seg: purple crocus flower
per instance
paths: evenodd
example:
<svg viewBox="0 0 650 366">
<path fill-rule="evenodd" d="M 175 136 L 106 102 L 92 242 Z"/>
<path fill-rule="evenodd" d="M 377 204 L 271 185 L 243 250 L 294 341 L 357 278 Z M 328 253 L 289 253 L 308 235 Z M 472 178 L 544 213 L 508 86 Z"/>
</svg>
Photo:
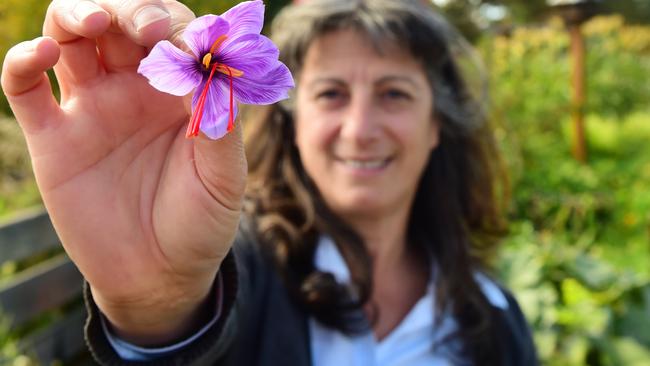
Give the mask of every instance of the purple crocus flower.
<svg viewBox="0 0 650 366">
<path fill-rule="evenodd" d="M 187 138 L 199 135 L 199 129 L 212 139 L 220 138 L 233 128 L 237 110 L 235 101 L 248 104 L 271 104 L 288 97 L 288 90 L 294 86 L 294 81 L 287 67 L 278 60 L 279 51 L 269 38 L 259 34 L 263 26 L 264 6 L 261 0 L 240 3 L 220 16 L 212 15 L 202 16 L 189 23 L 183 35 L 184 41 L 194 55 L 189 54 L 176 47 L 168 41 L 162 41 L 156 44 L 148 56 L 141 61 L 138 72 L 146 77 L 151 85 L 157 89 L 173 95 L 182 96 L 196 89 L 192 102 L 192 117 L 186 134 Z"/>
</svg>

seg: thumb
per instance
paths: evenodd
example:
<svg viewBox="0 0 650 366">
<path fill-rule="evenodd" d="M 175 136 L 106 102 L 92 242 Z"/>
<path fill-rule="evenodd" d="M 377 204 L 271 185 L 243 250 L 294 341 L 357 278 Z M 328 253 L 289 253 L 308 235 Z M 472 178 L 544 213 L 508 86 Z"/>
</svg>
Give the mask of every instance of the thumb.
<svg viewBox="0 0 650 366">
<path fill-rule="evenodd" d="M 235 128 L 222 138 L 216 141 L 208 138 L 202 134 L 194 138 L 194 159 L 197 173 L 206 188 L 215 199 L 225 207 L 235 211 L 239 211 L 246 184 L 247 166 L 242 135 L 241 123 L 236 123 Z"/>
<path fill-rule="evenodd" d="M 41 37 L 30 41 L 23 42 L 11 48 L 6 55 L 1 76 L 1 85 L 16 118 L 25 132 L 30 133 L 36 132 L 59 118 L 61 110 L 53 94 L 46 71 L 54 66 L 60 57 L 60 47 L 56 41 L 48 37 Z"/>
<path fill-rule="evenodd" d="M 192 150 L 187 157 L 193 161 L 196 173 L 204 186 L 209 192 L 213 198 L 225 207 L 235 211 L 239 211 L 247 179 L 247 164 L 243 139 L 243 130 L 241 120 L 235 120 L 234 129 L 219 139 L 215 140 L 211 139 L 201 132 L 195 137 L 188 139 L 184 136 L 189 122 L 189 117 L 181 127 L 182 138 Z M 183 103 L 188 115 L 192 115 L 192 93 L 183 97 Z M 238 119 L 242 116 L 240 111 Z"/>
</svg>

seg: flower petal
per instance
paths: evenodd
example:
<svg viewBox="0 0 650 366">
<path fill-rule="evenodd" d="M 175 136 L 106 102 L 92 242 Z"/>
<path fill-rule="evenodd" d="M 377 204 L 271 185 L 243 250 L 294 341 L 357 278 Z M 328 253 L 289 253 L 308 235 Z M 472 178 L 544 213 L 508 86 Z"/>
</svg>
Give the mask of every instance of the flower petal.
<svg viewBox="0 0 650 366">
<path fill-rule="evenodd" d="M 224 47 L 238 38 L 245 34 L 260 34 L 263 26 L 264 18 L 264 5 L 262 1 L 259 0 L 255 1 L 248 1 L 238 4 L 222 14 L 222 17 L 228 21 L 230 25 L 230 29 L 231 33 L 228 35 L 228 39 L 224 42 Z"/>
<path fill-rule="evenodd" d="M 209 14 L 195 19 L 189 23 L 183 34 L 183 38 L 185 42 L 199 60 L 206 54 L 209 52 L 211 47 L 218 38 L 223 35 L 227 35 L 231 27 L 228 21 L 219 16 Z"/>
<path fill-rule="evenodd" d="M 155 45 L 147 57 L 142 60 L 138 68 L 138 72 L 147 78 L 150 84 L 159 90 L 173 95 L 182 96 L 187 94 L 193 90 L 202 80 L 202 76 L 197 66 L 197 62 L 192 56 L 176 47 L 168 41 L 161 41 Z"/>
<path fill-rule="evenodd" d="M 210 118 L 201 124 L 201 131 L 206 134 L 209 138 L 216 140 L 224 136 L 228 133 L 228 122 L 230 117 L 229 114 L 229 108 L 223 111 L 214 110 L 210 116 L 206 116 L 204 118 Z M 233 105 L 233 121 L 235 121 L 237 116 L 238 110 L 237 104 L 235 102 Z M 209 113 L 206 109 L 206 115 Z"/>
<path fill-rule="evenodd" d="M 249 78 L 245 73 L 242 77 L 234 78 L 233 86 L 237 100 L 243 103 L 250 104 L 271 104 L 283 99 L 288 98 L 288 90 L 294 87 L 294 82 L 291 74 L 287 67 L 279 61 L 276 61 L 275 67 L 269 72 L 261 78 Z"/>
<path fill-rule="evenodd" d="M 229 91 L 224 79 L 213 79 L 209 86 L 209 90 L 206 97 L 202 119 L 200 126 L 201 131 L 207 135 L 210 139 L 218 139 L 224 136 L 227 132 L 230 110 L 229 95 Z M 194 96 L 192 104 L 193 111 L 195 109 L 200 93 L 196 92 Z M 236 117 L 237 113 L 237 104 L 233 102 L 233 121 Z M 198 90 L 202 90 L 205 82 L 202 82 Z"/>
<path fill-rule="evenodd" d="M 251 78 L 257 78 L 262 77 L 276 66 L 279 54 L 279 51 L 272 41 L 265 36 L 254 34 L 247 34 L 239 38 L 226 46 L 223 47 L 222 51 L 218 53 L 218 58 L 220 62 L 244 72 L 244 74 Z"/>
</svg>

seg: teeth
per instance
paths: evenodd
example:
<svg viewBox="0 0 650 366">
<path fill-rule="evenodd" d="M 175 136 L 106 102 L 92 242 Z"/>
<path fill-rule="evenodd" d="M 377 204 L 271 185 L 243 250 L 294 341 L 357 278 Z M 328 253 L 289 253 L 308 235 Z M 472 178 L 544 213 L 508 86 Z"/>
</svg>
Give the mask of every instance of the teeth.
<svg viewBox="0 0 650 366">
<path fill-rule="evenodd" d="M 343 161 L 347 165 L 353 168 L 362 169 L 376 169 L 385 166 L 386 162 L 386 160 L 373 160 L 367 161 L 353 160 L 347 159 Z"/>
</svg>

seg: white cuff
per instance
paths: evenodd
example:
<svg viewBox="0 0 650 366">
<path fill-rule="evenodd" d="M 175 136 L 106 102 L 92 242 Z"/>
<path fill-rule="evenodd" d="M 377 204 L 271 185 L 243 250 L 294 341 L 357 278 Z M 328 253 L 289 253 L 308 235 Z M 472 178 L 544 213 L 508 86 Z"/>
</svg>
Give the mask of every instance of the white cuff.
<svg viewBox="0 0 650 366">
<path fill-rule="evenodd" d="M 125 361 L 151 361 L 168 355 L 176 352 L 189 345 L 205 333 L 208 329 L 214 325 L 221 315 L 223 298 L 223 287 L 221 274 L 217 275 L 217 300 L 215 316 L 197 332 L 186 339 L 177 343 L 168 346 L 156 348 L 146 348 L 134 345 L 123 340 L 112 333 L 107 324 L 108 322 L 105 317 L 101 314 L 101 322 L 104 333 L 109 342 L 118 355 Z"/>
</svg>

